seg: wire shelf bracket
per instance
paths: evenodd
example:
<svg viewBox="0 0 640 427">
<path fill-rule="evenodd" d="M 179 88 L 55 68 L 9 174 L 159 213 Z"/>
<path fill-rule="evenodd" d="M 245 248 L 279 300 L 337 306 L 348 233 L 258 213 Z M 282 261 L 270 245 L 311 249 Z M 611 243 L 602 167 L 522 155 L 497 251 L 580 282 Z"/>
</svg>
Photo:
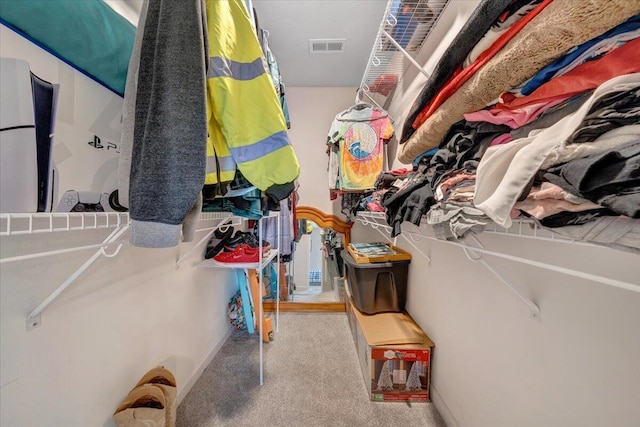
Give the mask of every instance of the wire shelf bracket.
<svg viewBox="0 0 640 427">
<path fill-rule="evenodd" d="M 199 248 L 206 240 L 207 242 L 216 230 L 226 231 L 228 227 L 240 225 L 241 221 L 239 217 L 235 216 L 230 216 L 228 217 L 222 217 L 210 218 L 213 219 L 222 219 L 218 224 L 212 227 L 197 229 L 196 232 L 209 231 L 205 236 L 188 250 L 180 257 L 176 261 L 175 269 L 179 269 L 180 265 L 191 253 L 194 249 Z M 201 220 L 206 220 L 211 219 L 206 217 L 201 217 Z"/>
<path fill-rule="evenodd" d="M 70 276 L 53 292 L 28 315 L 26 321 L 26 329 L 29 331 L 41 325 L 41 313 L 52 303 L 79 277 L 101 256 L 110 257 L 115 257 L 123 246 L 123 242 L 118 242 L 118 238 L 124 234 L 129 229 L 129 225 L 127 224 L 113 230 L 111 234 L 105 239 L 99 249 L 80 267 Z M 117 244 L 119 245 L 113 253 L 107 254 L 104 249 L 106 246 Z"/>
</svg>

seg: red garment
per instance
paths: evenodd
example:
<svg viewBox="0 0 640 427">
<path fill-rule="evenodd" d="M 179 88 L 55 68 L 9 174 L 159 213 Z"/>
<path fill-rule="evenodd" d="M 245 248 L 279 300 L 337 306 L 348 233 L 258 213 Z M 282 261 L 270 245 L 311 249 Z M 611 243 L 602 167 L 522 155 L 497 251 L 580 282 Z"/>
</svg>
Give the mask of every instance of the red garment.
<svg viewBox="0 0 640 427">
<path fill-rule="evenodd" d="M 468 80 L 491 59 L 523 28 L 548 5 L 554 0 L 545 0 L 525 15 L 499 37 L 489 48 L 482 52 L 472 64 L 453 77 L 448 81 L 431 101 L 419 114 L 413 123 L 412 128 L 417 129 L 438 109 L 441 104 L 453 94 Z"/>
<path fill-rule="evenodd" d="M 397 168 L 399 169 L 390 170 L 382 173 L 392 174 L 390 175 L 404 176 L 408 175 L 408 174 L 413 171 L 411 169 L 403 168 Z"/>
<path fill-rule="evenodd" d="M 562 76 L 552 79 L 527 96 L 521 97 L 511 97 L 496 105 L 493 109 L 512 110 L 535 104 L 552 101 L 558 99 L 567 98 L 597 87 L 606 81 L 617 76 L 640 72 L 640 37 L 621 46 L 598 59 L 583 63 Z"/>
<path fill-rule="evenodd" d="M 393 74 L 381 74 L 376 78 L 374 82 L 368 89 L 372 92 L 376 92 L 381 94 L 384 96 L 388 96 L 395 87 L 397 85 L 398 79 L 397 75 Z"/>
</svg>

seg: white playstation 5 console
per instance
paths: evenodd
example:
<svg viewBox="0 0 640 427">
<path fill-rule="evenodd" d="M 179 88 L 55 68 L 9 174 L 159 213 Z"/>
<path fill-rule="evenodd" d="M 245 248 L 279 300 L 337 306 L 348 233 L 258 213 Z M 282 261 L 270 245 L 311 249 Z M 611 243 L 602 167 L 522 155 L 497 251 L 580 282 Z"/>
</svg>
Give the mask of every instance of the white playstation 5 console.
<svg viewBox="0 0 640 427">
<path fill-rule="evenodd" d="M 52 160 L 52 140 L 57 92 L 57 86 L 43 80 L 31 73 L 28 62 L 12 58 L 0 58 L 0 212 L 6 213 L 23 212 L 50 212 L 57 198 L 57 177 Z"/>
<path fill-rule="evenodd" d="M 9 58 L 0 58 L 0 212 L 37 212 L 38 206 L 38 170 L 37 149 L 34 108 L 29 64 L 25 61 Z"/>
</svg>

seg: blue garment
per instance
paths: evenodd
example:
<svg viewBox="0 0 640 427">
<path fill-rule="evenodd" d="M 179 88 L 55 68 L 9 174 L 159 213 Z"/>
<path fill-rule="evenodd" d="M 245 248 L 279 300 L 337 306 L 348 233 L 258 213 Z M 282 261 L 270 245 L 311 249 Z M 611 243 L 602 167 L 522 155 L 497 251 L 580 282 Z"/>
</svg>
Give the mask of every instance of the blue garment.
<svg viewBox="0 0 640 427">
<path fill-rule="evenodd" d="M 429 158 L 433 157 L 439 149 L 438 147 L 429 150 L 417 156 L 414 160 L 412 164 L 414 168 L 417 168 L 420 163 L 421 160 L 426 157 Z"/>
<path fill-rule="evenodd" d="M 535 75 L 522 87 L 521 94 L 525 96 L 530 94 L 542 85 L 553 78 L 559 72 L 571 64 L 582 55 L 601 42 L 621 34 L 640 30 L 640 15 L 636 15 L 614 28 L 597 37 L 590 40 L 576 47 L 564 56 L 557 59 L 550 64 L 543 68 Z M 598 56 L 594 56 L 589 59 L 596 59 Z"/>
<path fill-rule="evenodd" d="M 285 96 L 285 88 L 276 59 L 271 50 L 268 43 L 268 32 L 262 29 L 259 29 L 261 46 L 268 66 L 269 71 L 275 90 L 278 95 L 283 113 L 286 121 L 287 129 L 290 129 L 290 119 L 287 102 Z"/>
</svg>

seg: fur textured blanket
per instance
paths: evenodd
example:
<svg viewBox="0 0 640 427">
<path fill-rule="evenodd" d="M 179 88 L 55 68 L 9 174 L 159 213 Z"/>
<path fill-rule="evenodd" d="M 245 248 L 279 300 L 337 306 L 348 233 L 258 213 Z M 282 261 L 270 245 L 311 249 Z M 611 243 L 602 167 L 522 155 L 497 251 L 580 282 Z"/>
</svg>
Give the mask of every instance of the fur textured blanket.
<svg viewBox="0 0 640 427">
<path fill-rule="evenodd" d="M 408 141 L 399 147 L 398 160 L 404 163 L 410 163 L 418 155 L 430 149 L 438 146 L 452 124 L 462 119 L 464 113 L 472 112 L 480 109 L 506 91 L 524 82 L 542 68 L 565 53 L 570 48 L 585 42 L 620 24 L 630 17 L 640 13 L 640 0 L 556 0 L 548 6 L 536 17 L 481 69 L 440 106 L 435 112 L 415 133 Z"/>
</svg>

